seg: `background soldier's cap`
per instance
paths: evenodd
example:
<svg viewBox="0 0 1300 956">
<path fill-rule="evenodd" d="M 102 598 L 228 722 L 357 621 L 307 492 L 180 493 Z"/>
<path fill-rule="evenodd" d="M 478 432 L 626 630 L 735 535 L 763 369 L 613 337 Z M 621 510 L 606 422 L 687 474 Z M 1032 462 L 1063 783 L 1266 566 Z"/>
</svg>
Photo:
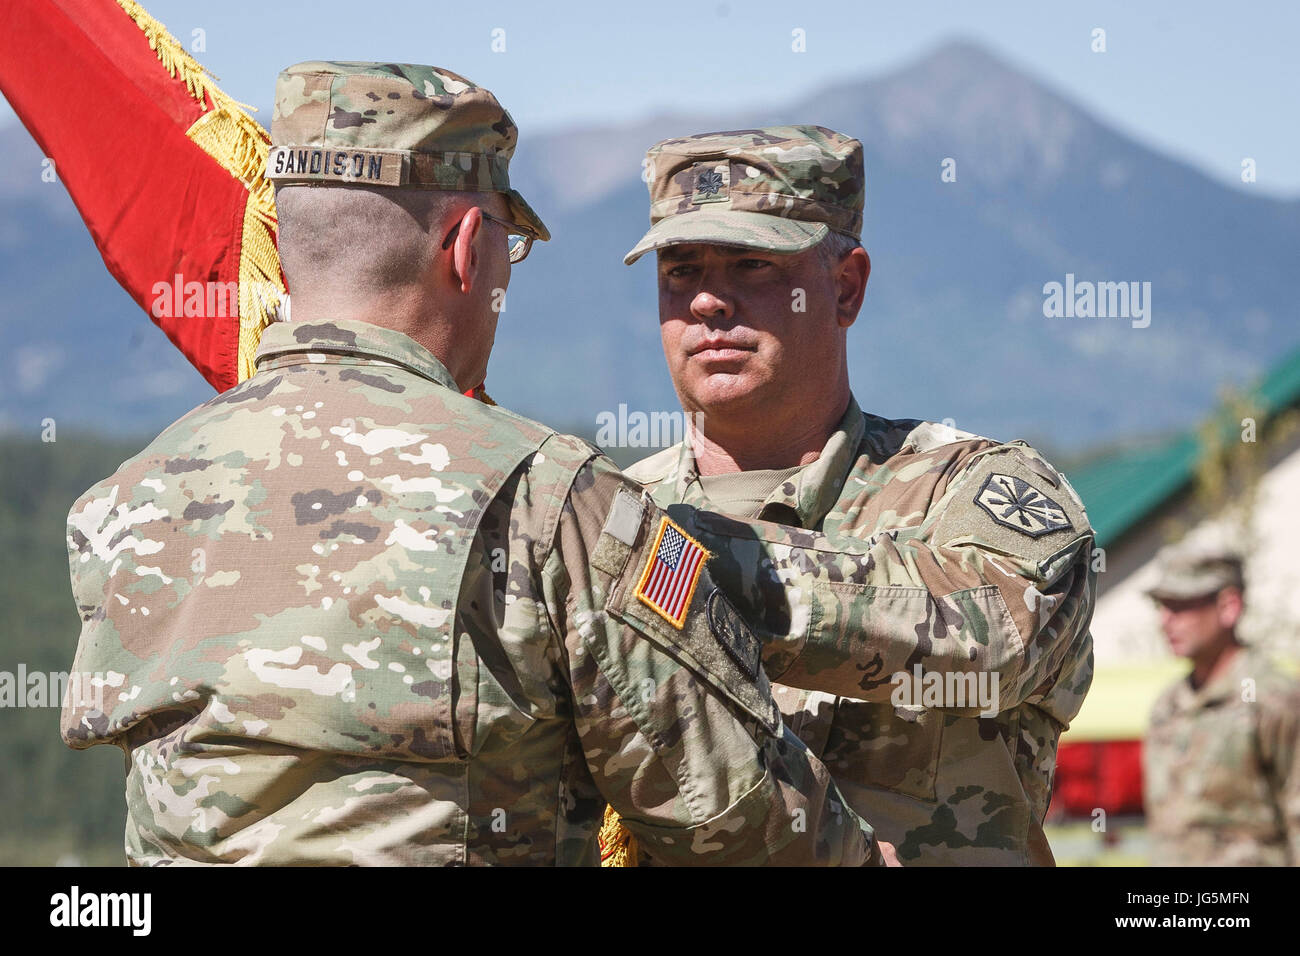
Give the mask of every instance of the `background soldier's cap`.
<svg viewBox="0 0 1300 956">
<path fill-rule="evenodd" d="M 1209 596 L 1228 586 L 1244 589 L 1243 556 L 1229 548 L 1212 544 L 1181 543 L 1164 548 L 1158 557 L 1159 576 L 1155 585 L 1147 590 L 1147 594 L 1157 600 L 1183 600 Z"/>
<path fill-rule="evenodd" d="M 623 260 L 630 265 L 647 252 L 680 243 L 708 243 L 750 247 L 778 253 L 794 253 L 816 246 L 832 229 L 860 240 L 865 189 L 862 144 L 857 140 L 819 126 L 784 126 L 697 135 L 663 141 L 649 148 L 645 162 L 651 202 L 651 228 Z"/>
<path fill-rule="evenodd" d="M 519 230 L 539 240 L 549 240 L 549 230 L 509 181 L 508 166 L 517 141 L 517 127 L 491 92 L 450 71 L 430 66 L 408 64 L 311 61 L 288 67 L 277 80 L 266 178 L 279 182 L 496 192 L 504 194 Z"/>
</svg>

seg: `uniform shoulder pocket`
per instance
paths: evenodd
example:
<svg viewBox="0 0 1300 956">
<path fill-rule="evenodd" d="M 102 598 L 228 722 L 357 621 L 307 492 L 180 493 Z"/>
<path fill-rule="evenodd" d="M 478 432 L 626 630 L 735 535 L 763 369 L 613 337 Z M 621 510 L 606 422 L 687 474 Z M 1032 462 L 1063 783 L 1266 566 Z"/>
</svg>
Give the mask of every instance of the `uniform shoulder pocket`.
<svg viewBox="0 0 1300 956">
<path fill-rule="evenodd" d="M 711 553 L 676 522 L 643 497 L 641 518 L 631 542 L 623 542 L 626 556 L 617 572 L 605 565 L 617 577 L 606 603 L 606 612 L 664 650 L 774 735 L 782 722 L 761 662 L 762 643 L 707 571 Z M 616 548 L 603 542 L 597 549 L 607 560 Z M 624 517 L 622 527 L 629 527 Z"/>
<path fill-rule="evenodd" d="M 1019 559 L 1027 572 L 1035 576 L 1059 571 L 1061 559 L 1079 548 L 1081 542 L 1093 534 L 1081 501 L 1053 468 L 1030 450 L 1001 446 L 976 456 L 970 466 L 946 493 L 947 501 L 933 513 L 939 515 L 927 538 L 937 546 L 955 547 L 973 545 Z"/>
</svg>

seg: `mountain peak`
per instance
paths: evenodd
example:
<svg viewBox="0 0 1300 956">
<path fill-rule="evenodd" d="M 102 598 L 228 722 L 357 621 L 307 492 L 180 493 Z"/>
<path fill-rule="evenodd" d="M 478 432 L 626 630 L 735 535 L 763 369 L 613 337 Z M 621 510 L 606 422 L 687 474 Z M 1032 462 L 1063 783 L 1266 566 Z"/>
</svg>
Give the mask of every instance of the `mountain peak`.
<svg viewBox="0 0 1300 956">
<path fill-rule="evenodd" d="M 870 119 L 872 137 L 897 159 L 919 148 L 940 151 L 942 157 L 953 157 L 968 174 L 993 187 L 1016 181 L 1031 187 L 1057 181 L 1078 152 L 1091 152 L 1085 145 L 1101 128 L 1081 109 L 973 41 L 960 39 L 949 41 L 892 74 L 859 84 L 861 107 Z"/>
<path fill-rule="evenodd" d="M 942 41 L 920 57 L 913 61 L 912 68 L 961 70 L 983 76 L 991 72 L 1015 72 L 1011 66 L 987 47 L 974 39 L 958 35 Z"/>
</svg>

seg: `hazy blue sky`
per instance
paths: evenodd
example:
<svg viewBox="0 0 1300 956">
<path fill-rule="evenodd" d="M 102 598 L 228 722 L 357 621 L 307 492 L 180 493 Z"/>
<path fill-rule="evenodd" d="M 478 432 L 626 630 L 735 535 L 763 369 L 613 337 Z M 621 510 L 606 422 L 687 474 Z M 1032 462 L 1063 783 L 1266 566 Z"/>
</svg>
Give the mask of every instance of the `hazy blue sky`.
<svg viewBox="0 0 1300 956">
<path fill-rule="evenodd" d="M 484 3 L 454 6 L 421 0 L 282 2 L 146 0 L 145 7 L 188 45 L 195 27 L 205 30 L 206 51 L 195 54 L 237 99 L 267 109 L 277 70 L 303 59 L 377 59 L 431 63 L 453 69 L 494 90 L 522 127 L 524 156 L 529 132 L 569 125 L 631 120 L 673 109 L 713 112 L 770 99 L 789 100 L 831 81 L 889 71 L 954 36 L 975 39 L 1010 62 L 1033 73 L 1127 134 L 1186 161 L 1219 180 L 1238 186 L 1242 156 L 1258 162 L 1257 190 L 1280 196 L 1300 196 L 1300 73 L 1294 47 L 1300 32 L 1300 4 L 1289 0 L 1169 0 L 1069 2 L 1065 0 L 915 0 L 829 4 L 727 0 L 659 0 L 643 3 Z M 1106 29 L 1107 53 L 1091 52 L 1091 31 Z M 793 29 L 806 31 L 807 53 L 791 52 Z M 495 28 L 505 30 L 505 53 L 491 50 Z M 14 121 L 12 112 L 0 101 L 0 124 Z"/>
</svg>

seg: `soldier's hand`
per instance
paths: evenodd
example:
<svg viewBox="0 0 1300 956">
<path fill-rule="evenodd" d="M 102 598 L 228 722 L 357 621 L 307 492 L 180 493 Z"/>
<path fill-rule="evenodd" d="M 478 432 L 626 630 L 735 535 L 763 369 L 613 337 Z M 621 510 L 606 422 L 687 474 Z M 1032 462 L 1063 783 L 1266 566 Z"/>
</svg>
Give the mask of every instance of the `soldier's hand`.
<svg viewBox="0 0 1300 956">
<path fill-rule="evenodd" d="M 880 854 L 884 861 L 884 865 L 888 867 L 900 867 L 903 865 L 898 861 L 896 850 L 893 844 L 883 841 L 877 841 Z"/>
</svg>

